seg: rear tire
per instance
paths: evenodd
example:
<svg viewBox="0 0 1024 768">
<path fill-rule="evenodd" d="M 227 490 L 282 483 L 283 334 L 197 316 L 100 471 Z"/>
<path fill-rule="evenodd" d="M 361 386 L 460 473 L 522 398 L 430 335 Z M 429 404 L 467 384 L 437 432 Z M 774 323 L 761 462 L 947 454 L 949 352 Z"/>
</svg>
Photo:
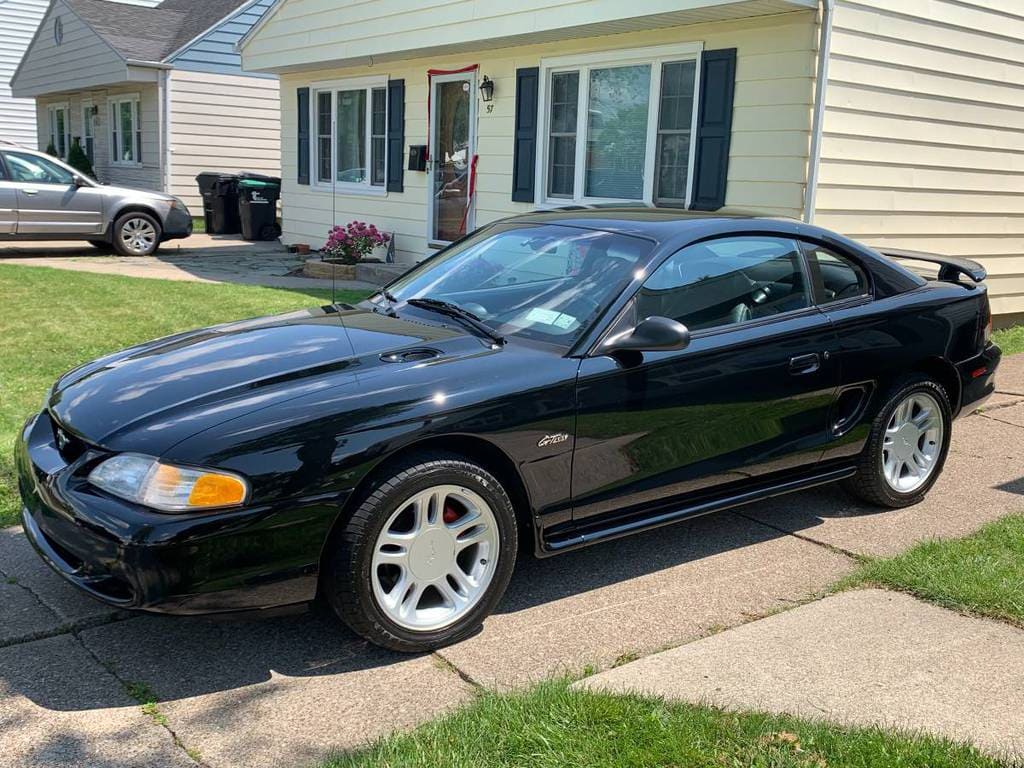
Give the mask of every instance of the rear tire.
<svg viewBox="0 0 1024 768">
<path fill-rule="evenodd" d="M 900 380 L 890 389 L 885 405 L 873 421 L 867 442 L 859 457 L 857 474 L 842 483 L 845 490 L 854 496 L 875 505 L 891 508 L 902 508 L 921 502 L 941 474 L 948 451 L 951 436 L 952 414 L 948 396 L 944 388 L 936 382 L 921 374 Z"/>
<path fill-rule="evenodd" d="M 158 222 L 152 215 L 141 212 L 129 212 L 118 217 L 113 226 L 112 244 L 115 251 L 121 256 L 148 256 L 154 254 L 159 247 L 162 235 L 162 229 Z"/>
<path fill-rule="evenodd" d="M 504 594 L 514 568 L 518 538 L 516 516 L 508 495 L 496 478 L 485 469 L 456 455 L 434 453 L 412 456 L 388 469 L 367 495 L 358 502 L 350 518 L 327 544 L 321 590 L 336 614 L 356 633 L 382 647 L 402 652 L 423 652 L 457 642 L 473 634 Z"/>
</svg>

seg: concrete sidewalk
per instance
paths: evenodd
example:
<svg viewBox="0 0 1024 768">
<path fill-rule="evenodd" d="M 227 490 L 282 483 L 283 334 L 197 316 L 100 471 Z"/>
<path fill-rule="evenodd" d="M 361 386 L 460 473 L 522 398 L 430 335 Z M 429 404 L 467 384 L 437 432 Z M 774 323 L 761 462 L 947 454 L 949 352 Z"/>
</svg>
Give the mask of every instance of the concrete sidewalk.
<svg viewBox="0 0 1024 768">
<path fill-rule="evenodd" d="M 86 243 L 61 241 L 0 243 L 0 264 L 43 267 L 104 274 L 185 281 L 243 284 L 295 289 L 330 289 L 331 281 L 304 277 L 299 274 L 306 257 L 290 253 L 278 242 L 254 242 L 242 240 L 238 235 L 210 235 L 198 233 L 187 238 L 165 242 L 153 257 L 120 256 L 94 248 Z M 336 281 L 336 289 L 374 290 L 376 285 L 355 281 Z"/>
<path fill-rule="evenodd" d="M 926 732 L 960 741 L 969 741 L 998 757 L 1024 760 L 1024 631 L 996 621 L 966 617 L 898 593 L 869 589 L 843 593 L 592 676 L 576 684 L 584 688 L 617 692 L 630 691 L 737 709 L 774 711 L 840 722 Z"/>
<path fill-rule="evenodd" d="M 31 550 L 19 528 L 0 530 L 0 753 L 0 767 L 81 766 L 119 768 L 202 764 L 211 768 L 307 767 L 337 750 L 355 748 L 394 729 L 411 727 L 472 699 L 472 684 L 499 687 L 522 686 L 559 672 L 578 672 L 587 665 L 604 668 L 669 647 L 730 637 L 729 627 L 755 628 L 765 622 L 751 620 L 802 603 L 857 567 L 849 553 L 888 553 L 933 536 L 958 536 L 1024 507 L 1024 356 L 1004 361 L 1001 406 L 957 421 L 944 478 L 925 502 L 906 510 L 881 512 L 852 502 L 839 488 L 827 488 L 692 521 L 543 561 L 522 555 L 505 599 L 477 636 L 435 654 L 410 657 L 382 651 L 353 636 L 332 617 L 319 614 L 240 620 L 124 615 L 88 598 L 58 579 Z M 158 699 L 159 717 L 146 716 L 127 692 L 148 691 Z M 897 606 L 903 619 L 932 634 L 928 616 Z M 842 639 L 818 634 L 822 659 Z M 823 604 L 837 615 L 856 607 L 831 598 Z M 787 640 L 782 632 L 777 639 L 780 659 Z"/>
</svg>

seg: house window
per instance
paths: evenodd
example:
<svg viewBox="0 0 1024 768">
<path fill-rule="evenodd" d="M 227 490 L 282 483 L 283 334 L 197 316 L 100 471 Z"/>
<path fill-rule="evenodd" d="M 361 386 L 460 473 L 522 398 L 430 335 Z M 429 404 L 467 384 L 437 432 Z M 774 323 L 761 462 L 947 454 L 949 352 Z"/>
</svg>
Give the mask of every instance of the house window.
<svg viewBox="0 0 1024 768">
<path fill-rule="evenodd" d="M 90 104 L 83 104 L 82 109 L 82 135 L 81 139 L 82 147 L 90 163 L 95 165 L 95 149 L 94 134 L 93 115 L 94 107 Z"/>
<path fill-rule="evenodd" d="M 699 45 L 671 46 L 562 58 L 543 61 L 544 115 L 541 167 L 546 181 L 541 188 L 550 202 L 638 201 L 685 205 L 689 199 L 692 163 L 691 136 L 694 126 Z"/>
<path fill-rule="evenodd" d="M 312 139 L 311 153 L 315 159 L 316 179 L 319 185 L 351 191 L 358 191 L 384 187 L 386 182 L 386 132 L 387 112 L 386 81 L 378 78 L 327 84 L 314 90 L 315 96 L 312 101 L 316 134 Z"/>
<path fill-rule="evenodd" d="M 115 164 L 140 164 L 142 160 L 142 144 L 139 96 L 125 96 L 110 100 L 110 129 L 111 161 Z"/>
<path fill-rule="evenodd" d="M 71 140 L 70 135 L 69 112 L 67 104 L 49 106 L 48 110 L 49 120 L 49 142 L 56 150 L 58 157 L 66 159 L 68 155 Z"/>
</svg>

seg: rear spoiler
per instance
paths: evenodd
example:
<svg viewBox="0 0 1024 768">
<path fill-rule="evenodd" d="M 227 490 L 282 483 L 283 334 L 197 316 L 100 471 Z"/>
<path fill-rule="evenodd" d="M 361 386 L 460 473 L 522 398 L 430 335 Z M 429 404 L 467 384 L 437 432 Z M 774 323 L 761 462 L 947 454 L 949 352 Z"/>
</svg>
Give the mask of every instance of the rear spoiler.
<svg viewBox="0 0 1024 768">
<path fill-rule="evenodd" d="M 933 263 L 939 265 L 938 280 L 958 283 L 960 275 L 966 276 L 975 283 L 980 283 L 986 279 L 987 271 L 981 264 L 966 258 L 947 256 L 917 251 L 897 249 L 877 249 L 886 257 L 896 259 L 907 259 Z"/>
</svg>

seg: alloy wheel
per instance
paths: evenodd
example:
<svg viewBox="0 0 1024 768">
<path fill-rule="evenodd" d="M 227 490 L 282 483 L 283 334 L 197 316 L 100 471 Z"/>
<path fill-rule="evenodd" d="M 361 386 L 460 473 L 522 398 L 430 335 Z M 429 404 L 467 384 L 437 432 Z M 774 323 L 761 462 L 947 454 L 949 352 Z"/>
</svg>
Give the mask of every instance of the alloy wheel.
<svg viewBox="0 0 1024 768">
<path fill-rule="evenodd" d="M 457 621 L 471 610 L 485 594 L 494 576 L 500 547 L 498 525 L 493 511 L 480 495 L 464 487 L 452 485 L 438 485 L 419 492 L 400 504 L 384 525 L 375 542 L 371 566 L 371 578 L 374 597 L 380 609 L 396 624 L 407 629 L 426 632 L 441 629 Z"/>
<path fill-rule="evenodd" d="M 143 217 L 133 217 L 124 222 L 119 235 L 125 248 L 132 253 L 139 255 L 145 255 L 152 251 L 155 245 L 157 235 L 156 230 L 152 223 Z"/>
<path fill-rule="evenodd" d="M 890 488 L 901 493 L 909 493 L 921 487 L 932 475 L 941 452 L 944 430 L 942 411 L 934 397 L 924 392 L 916 392 L 903 399 L 893 412 L 886 429 L 882 447 L 882 468 L 885 479 Z"/>
</svg>

